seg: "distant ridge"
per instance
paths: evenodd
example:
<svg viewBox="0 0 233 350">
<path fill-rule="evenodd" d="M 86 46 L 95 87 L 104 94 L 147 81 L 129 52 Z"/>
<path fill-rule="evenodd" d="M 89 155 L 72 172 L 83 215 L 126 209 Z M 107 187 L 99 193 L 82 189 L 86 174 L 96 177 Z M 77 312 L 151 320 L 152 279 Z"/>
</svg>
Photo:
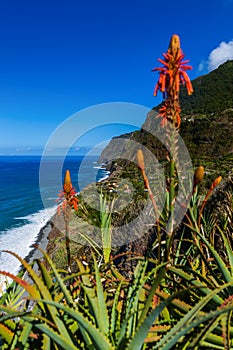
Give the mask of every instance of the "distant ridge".
<svg viewBox="0 0 233 350">
<path fill-rule="evenodd" d="M 182 114 L 206 114 L 217 113 L 222 112 L 227 109 L 233 108 L 233 60 L 229 60 L 208 74 L 199 77 L 193 80 L 192 83 L 194 89 L 194 93 L 190 96 L 188 96 L 184 88 L 182 87 L 180 95 L 180 102 L 182 109 Z"/>
</svg>

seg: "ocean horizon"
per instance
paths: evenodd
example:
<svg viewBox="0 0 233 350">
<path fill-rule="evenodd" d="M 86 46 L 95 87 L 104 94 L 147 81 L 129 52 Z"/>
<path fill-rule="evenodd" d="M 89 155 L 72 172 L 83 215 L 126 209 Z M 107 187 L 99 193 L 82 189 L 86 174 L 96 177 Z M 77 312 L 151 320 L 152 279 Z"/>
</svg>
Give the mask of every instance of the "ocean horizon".
<svg viewBox="0 0 233 350">
<path fill-rule="evenodd" d="M 62 183 L 65 171 L 70 170 L 73 186 L 77 192 L 81 191 L 84 187 L 93 182 L 98 181 L 107 176 L 108 172 L 98 163 L 98 156 L 67 156 L 64 160 L 57 156 L 51 156 L 46 158 L 46 172 L 45 176 L 46 180 L 41 185 L 40 181 L 42 156 L 0 156 L 0 189 L 1 193 L 0 212 L 0 270 L 8 271 L 15 274 L 19 271 L 20 263 L 12 256 L 2 251 L 9 250 L 15 252 L 24 259 L 29 254 L 32 249 L 32 244 L 36 242 L 39 232 L 53 216 L 57 207 L 57 200 L 59 191 L 62 190 Z M 57 176 L 56 170 L 57 164 L 62 161 L 62 173 L 59 181 L 54 181 Z"/>
</svg>

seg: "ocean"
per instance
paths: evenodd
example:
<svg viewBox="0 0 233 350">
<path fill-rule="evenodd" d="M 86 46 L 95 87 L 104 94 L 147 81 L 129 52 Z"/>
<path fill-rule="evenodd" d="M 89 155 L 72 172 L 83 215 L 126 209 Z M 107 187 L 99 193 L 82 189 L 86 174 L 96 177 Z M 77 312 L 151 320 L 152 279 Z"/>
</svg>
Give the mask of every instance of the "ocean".
<svg viewBox="0 0 233 350">
<path fill-rule="evenodd" d="M 46 166 L 42 168 L 43 174 L 41 174 L 41 156 L 0 156 L 0 191 L 1 195 L 0 206 L 0 269 L 16 274 L 20 268 L 20 264 L 13 256 L 1 251 L 8 250 L 15 252 L 23 258 L 29 254 L 32 249 L 32 245 L 36 240 L 40 230 L 44 227 L 56 210 L 57 205 L 56 201 L 59 190 L 62 190 L 62 183 L 66 169 L 70 170 L 73 186 L 78 192 L 88 184 L 108 176 L 108 172 L 106 171 L 97 163 L 98 157 L 92 156 L 67 156 L 63 163 L 62 172 L 59 181 L 55 181 L 55 177 L 59 177 L 56 172 L 57 164 L 61 164 L 61 159 L 58 157 L 49 157 L 46 160 Z M 41 183 L 41 177 L 47 180 Z"/>
</svg>

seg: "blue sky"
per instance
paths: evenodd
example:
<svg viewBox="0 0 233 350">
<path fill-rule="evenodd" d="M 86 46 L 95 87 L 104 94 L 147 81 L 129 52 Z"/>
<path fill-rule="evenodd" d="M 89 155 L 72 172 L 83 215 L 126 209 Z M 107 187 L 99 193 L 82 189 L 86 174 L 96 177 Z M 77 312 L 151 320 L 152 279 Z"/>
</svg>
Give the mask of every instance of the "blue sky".
<svg viewBox="0 0 233 350">
<path fill-rule="evenodd" d="M 44 148 L 52 133 L 73 114 L 85 108 L 104 103 L 115 102 L 124 102 L 142 105 L 150 109 L 160 102 L 161 97 L 153 97 L 153 91 L 158 75 L 151 72 L 152 68 L 160 65 L 157 60 L 167 48 L 171 35 L 175 33 L 180 36 L 182 49 L 193 68 L 189 73 L 191 79 L 207 73 L 228 59 L 233 59 L 233 27 L 232 22 L 233 0 L 190 1 L 114 0 L 55 0 L 9 0 L 0 2 L 0 119 L 1 123 L 0 154 L 34 154 Z M 131 127 L 114 128 L 115 120 L 111 120 L 111 115 L 109 121 L 114 125 L 103 132 L 103 137 L 110 137 L 121 132 L 129 131 Z M 95 143 L 95 135 L 80 140 L 80 147 Z M 135 125 L 141 125 L 146 116 L 136 116 Z M 81 118 L 80 123 L 84 125 L 87 121 Z"/>
</svg>

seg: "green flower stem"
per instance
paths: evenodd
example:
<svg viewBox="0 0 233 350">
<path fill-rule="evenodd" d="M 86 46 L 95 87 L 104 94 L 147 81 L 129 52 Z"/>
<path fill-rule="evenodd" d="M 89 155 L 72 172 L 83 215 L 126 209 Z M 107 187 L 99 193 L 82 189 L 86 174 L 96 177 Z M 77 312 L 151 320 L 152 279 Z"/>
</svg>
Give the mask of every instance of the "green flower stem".
<svg viewBox="0 0 233 350">
<path fill-rule="evenodd" d="M 66 245 L 67 257 L 68 271 L 71 272 L 71 258 L 70 241 L 70 231 L 69 227 L 70 211 L 71 210 L 70 207 L 67 207 L 64 212 L 65 230 L 65 239 Z"/>
<path fill-rule="evenodd" d="M 171 247 L 173 238 L 174 224 L 174 212 L 175 196 L 176 176 L 174 154 L 175 156 L 175 129 L 174 129 L 169 133 L 170 149 L 170 157 L 171 157 L 169 165 L 169 195 L 169 220 L 167 232 L 167 247 L 166 245 L 167 250 L 166 259 L 169 260 L 171 252 Z"/>
</svg>

